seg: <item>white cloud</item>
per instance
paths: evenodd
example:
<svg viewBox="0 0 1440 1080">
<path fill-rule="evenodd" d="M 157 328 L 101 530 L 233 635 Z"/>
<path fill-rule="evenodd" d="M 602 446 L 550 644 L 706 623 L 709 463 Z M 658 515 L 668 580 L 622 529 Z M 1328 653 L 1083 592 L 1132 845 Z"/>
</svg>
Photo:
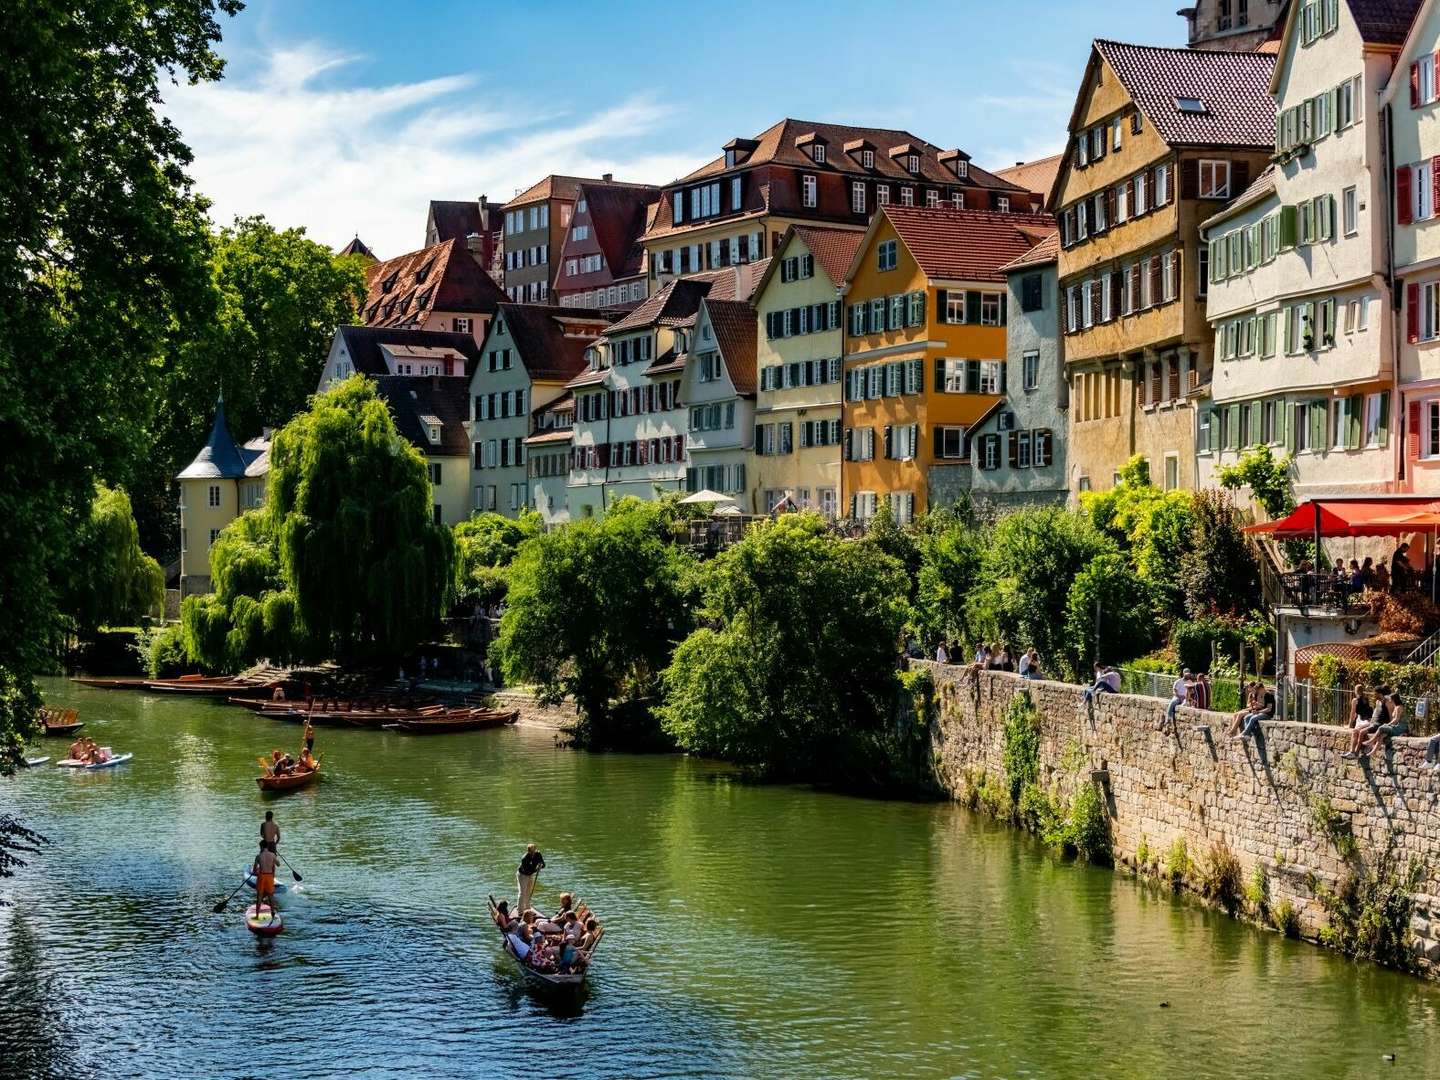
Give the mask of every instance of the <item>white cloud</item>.
<svg viewBox="0 0 1440 1080">
<path fill-rule="evenodd" d="M 973 153 L 976 160 L 992 170 L 1010 167 L 1015 163 L 1050 156 L 1063 150 L 1076 91 L 1074 73 L 1062 66 L 1041 61 L 1015 61 L 1010 64 L 1011 76 L 1006 82 L 1015 92 L 1004 95 L 979 95 L 973 102 L 977 110 L 1003 114 L 1010 118 L 1003 128 L 1013 139 L 980 147 Z"/>
<path fill-rule="evenodd" d="M 253 77 L 228 77 L 217 84 L 171 87 L 164 108 L 196 154 L 191 171 L 198 189 L 213 201 L 212 217 L 221 224 L 240 214 L 262 213 L 278 226 L 304 225 L 314 239 L 338 248 L 357 233 L 383 258 L 420 247 L 430 198 L 475 198 L 483 193 L 500 202 L 551 172 L 594 176 L 611 171 L 620 179 L 664 183 L 706 160 L 706 149 L 664 154 L 647 149 L 644 141 L 668 119 L 668 110 L 644 98 L 623 99 L 582 117 L 493 93 L 477 73 L 448 75 L 416 82 L 379 85 L 335 85 L 331 76 L 358 60 L 313 44 L 267 52 Z"/>
</svg>

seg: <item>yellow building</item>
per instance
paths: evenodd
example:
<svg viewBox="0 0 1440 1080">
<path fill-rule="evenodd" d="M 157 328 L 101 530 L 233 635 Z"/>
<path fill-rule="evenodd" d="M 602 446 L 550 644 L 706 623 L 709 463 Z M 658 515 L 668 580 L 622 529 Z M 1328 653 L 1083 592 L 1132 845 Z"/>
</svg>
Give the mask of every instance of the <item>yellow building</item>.
<svg viewBox="0 0 1440 1080">
<path fill-rule="evenodd" d="M 1002 403 L 1006 388 L 1007 281 L 1000 269 L 1055 231 L 1052 219 L 1040 215 L 889 207 L 876 214 L 849 267 L 844 297 L 845 309 L 842 504 L 853 519 L 868 520 L 884 500 L 902 523 L 934 506 L 948 505 L 968 489 L 971 472 L 969 430 Z M 988 453 L 999 453 L 997 440 L 985 443 Z"/>
<path fill-rule="evenodd" d="M 851 262 L 865 234 L 862 228 L 792 226 L 783 236 L 756 291 L 756 306 L 758 322 L 756 428 L 750 487 L 751 509 L 765 514 L 787 500 L 801 509 L 815 509 L 831 520 L 840 516 L 842 371 L 844 344 L 841 292 Z"/>
<path fill-rule="evenodd" d="M 180 591 L 182 596 L 211 592 L 209 557 L 211 546 L 221 530 L 244 511 L 264 504 L 269 464 L 269 431 L 239 447 L 229 433 L 222 396 L 217 402 L 216 415 L 207 443 L 192 462 L 176 477 L 179 486 L 180 546 Z"/>
</svg>

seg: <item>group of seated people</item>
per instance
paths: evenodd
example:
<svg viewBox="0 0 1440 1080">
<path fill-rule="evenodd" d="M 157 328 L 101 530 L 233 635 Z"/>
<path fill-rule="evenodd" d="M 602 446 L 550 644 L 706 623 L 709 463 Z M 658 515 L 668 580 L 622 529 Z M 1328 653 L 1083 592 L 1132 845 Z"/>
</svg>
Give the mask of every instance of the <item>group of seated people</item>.
<svg viewBox="0 0 1440 1080">
<path fill-rule="evenodd" d="M 273 750 L 267 767 L 269 776 L 281 776 L 288 775 L 298 772 L 305 772 L 315 768 L 317 764 L 308 746 L 302 750 L 298 760 L 292 755 L 277 748 Z"/>
<path fill-rule="evenodd" d="M 89 737 L 81 736 L 72 743 L 69 750 L 69 759 L 87 764 L 98 764 L 108 761 L 112 755 L 107 748 L 99 746 Z"/>
<path fill-rule="evenodd" d="M 1254 680 L 1245 687 L 1245 705 L 1232 715 L 1225 733 L 1233 740 L 1241 740 L 1254 734 L 1261 723 L 1274 718 L 1277 704 L 1274 692 L 1259 680 Z"/>
<path fill-rule="evenodd" d="M 1342 757 L 1356 758 L 1362 753 L 1372 755 L 1381 750 L 1391 738 L 1408 733 L 1409 727 L 1400 695 L 1384 684 L 1372 690 L 1358 682 L 1353 689 L 1350 720 L 1351 736 L 1349 748 L 1342 753 Z"/>
<path fill-rule="evenodd" d="M 508 901 L 502 900 L 495 905 L 494 920 L 505 936 L 514 955 L 523 963 L 537 971 L 555 974 L 573 973 L 583 970 L 588 964 L 590 955 L 602 932 L 598 921 L 583 902 L 576 909 L 572 893 L 561 893 L 561 908 L 548 919 L 529 907 L 517 917 L 511 911 Z"/>
</svg>

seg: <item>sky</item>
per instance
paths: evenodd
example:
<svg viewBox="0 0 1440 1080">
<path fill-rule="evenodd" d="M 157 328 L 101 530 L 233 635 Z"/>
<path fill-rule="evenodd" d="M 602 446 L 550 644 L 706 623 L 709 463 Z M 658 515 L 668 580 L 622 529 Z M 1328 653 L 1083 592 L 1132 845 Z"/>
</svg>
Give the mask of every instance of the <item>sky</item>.
<svg viewBox="0 0 1440 1080">
<path fill-rule="evenodd" d="M 1059 151 L 1092 37 L 1183 46 L 1185 27 L 1174 0 L 1083 3 L 1072 0 L 950 0 L 946 2 L 727 2 L 480 3 L 443 0 L 250 0 L 246 11 L 222 22 L 226 77 L 217 84 L 166 86 L 163 111 L 177 123 L 196 156 L 190 172 L 220 225 L 239 215 L 262 214 L 279 227 L 304 226 L 312 238 L 337 248 L 357 234 L 383 259 L 421 247 L 430 199 L 506 199 L 551 172 L 665 184 L 716 157 L 727 140 L 760 132 L 783 117 L 902 129 L 944 148 L 963 148 L 980 166 L 999 168 Z"/>
</svg>

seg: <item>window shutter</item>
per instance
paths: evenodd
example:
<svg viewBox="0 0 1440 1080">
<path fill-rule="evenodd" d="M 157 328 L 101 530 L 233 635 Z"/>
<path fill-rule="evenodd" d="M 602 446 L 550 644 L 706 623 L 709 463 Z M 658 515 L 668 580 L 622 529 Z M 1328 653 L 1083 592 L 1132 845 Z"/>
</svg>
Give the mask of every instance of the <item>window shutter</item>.
<svg viewBox="0 0 1440 1080">
<path fill-rule="evenodd" d="M 1173 298 L 1178 300 L 1180 296 L 1181 282 L 1181 262 L 1180 253 L 1178 251 L 1170 253 L 1168 270 L 1169 284 L 1169 289 Z"/>
<path fill-rule="evenodd" d="M 1281 402 L 1279 406 L 1281 413 L 1288 421 L 1284 442 L 1287 452 L 1293 455 L 1297 445 L 1297 428 L 1299 427 L 1300 415 L 1297 415 L 1297 405 L 1287 400 Z"/>
<path fill-rule="evenodd" d="M 966 322 L 972 325 L 978 325 L 981 320 L 981 293 L 969 290 L 966 294 Z"/>
<path fill-rule="evenodd" d="M 1410 166 L 1406 165 L 1396 167 L 1395 180 L 1397 222 L 1403 225 L 1412 223 L 1413 217 L 1412 172 Z"/>
<path fill-rule="evenodd" d="M 887 460 L 893 457 L 894 442 L 893 435 L 893 425 L 886 425 L 884 428 L 884 456 Z"/>
<path fill-rule="evenodd" d="M 1007 434 L 1007 458 L 1009 466 L 1013 469 L 1018 467 L 1018 432 L 1012 431 Z"/>
<path fill-rule="evenodd" d="M 936 358 L 934 362 L 934 391 L 936 394 L 945 392 L 945 360 L 942 358 Z"/>
<path fill-rule="evenodd" d="M 1328 415 L 1328 402 L 1324 400 L 1310 401 L 1309 410 L 1310 436 L 1310 448 L 1316 452 L 1322 452 L 1327 449 Z"/>
<path fill-rule="evenodd" d="M 1199 177 L 1199 165 L 1198 160 L 1191 160 L 1180 163 L 1181 171 L 1181 197 L 1185 199 L 1193 199 L 1198 197 Z"/>
<path fill-rule="evenodd" d="M 1117 219 L 1117 193 L 1115 187 L 1111 187 L 1106 190 L 1105 195 L 1107 210 L 1106 220 L 1108 226 L 1113 226 Z"/>
<path fill-rule="evenodd" d="M 1249 412 L 1249 428 L 1247 445 L 1256 445 L 1261 442 L 1262 416 L 1262 402 L 1256 401 L 1251 404 Z"/>
<path fill-rule="evenodd" d="M 1287 249 L 1295 247 L 1297 239 L 1297 211 L 1295 206 L 1285 206 L 1281 208 L 1279 220 L 1279 245 L 1281 249 Z"/>
<path fill-rule="evenodd" d="M 1409 403 L 1406 438 L 1406 455 L 1409 460 L 1417 460 L 1421 453 L 1421 403 L 1416 401 Z"/>
<path fill-rule="evenodd" d="M 1058 295 L 1057 309 L 1058 317 L 1058 328 L 1061 333 L 1067 333 L 1069 328 L 1068 317 L 1068 303 L 1067 290 L 1063 287 L 1058 287 L 1057 291 Z"/>
<path fill-rule="evenodd" d="M 1352 395 L 1349 399 L 1349 406 L 1346 420 L 1347 424 L 1345 445 L 1347 449 L 1358 449 L 1361 444 L 1362 433 L 1361 435 L 1362 416 L 1364 405 L 1364 395 Z"/>
<path fill-rule="evenodd" d="M 937 426 L 933 430 L 933 455 L 934 459 L 939 460 L 943 458 L 943 429 Z"/>
<path fill-rule="evenodd" d="M 1274 429 L 1271 442 L 1288 446 L 1287 433 L 1287 417 L 1288 409 L 1285 401 L 1281 400 L 1274 403 L 1275 409 L 1275 420 Z"/>
<path fill-rule="evenodd" d="M 978 393 L 980 384 L 980 362 L 975 360 L 965 360 L 965 393 Z"/>
<path fill-rule="evenodd" d="M 947 320 L 948 291 L 944 289 L 936 289 L 936 322 L 939 324 L 945 324 Z"/>
<path fill-rule="evenodd" d="M 999 386 L 999 392 L 1003 395 L 1007 392 L 1008 370 L 1008 361 L 1003 360 L 999 362 L 1000 375 Z"/>
<path fill-rule="evenodd" d="M 1390 394 L 1384 391 L 1380 396 L 1378 424 L 1378 444 L 1381 448 L 1388 446 L 1388 438 Z"/>
<path fill-rule="evenodd" d="M 1432 158 L 1430 162 L 1431 170 L 1431 190 L 1432 214 L 1440 215 L 1440 155 Z"/>
<path fill-rule="evenodd" d="M 1416 109 L 1420 106 L 1419 89 L 1419 67 L 1418 62 L 1410 64 L 1409 83 L 1410 81 L 1410 105 L 1411 109 Z"/>
<path fill-rule="evenodd" d="M 1123 274 L 1117 270 L 1110 273 L 1111 311 L 1112 320 L 1120 317 L 1123 304 Z"/>
<path fill-rule="evenodd" d="M 1000 294 L 1000 310 L 999 323 L 1002 327 L 1008 325 L 1008 292 Z"/>
<path fill-rule="evenodd" d="M 1412 344 L 1417 343 L 1419 339 L 1420 291 L 1419 285 L 1414 283 L 1406 285 L 1406 307 L 1407 341 Z"/>
</svg>

